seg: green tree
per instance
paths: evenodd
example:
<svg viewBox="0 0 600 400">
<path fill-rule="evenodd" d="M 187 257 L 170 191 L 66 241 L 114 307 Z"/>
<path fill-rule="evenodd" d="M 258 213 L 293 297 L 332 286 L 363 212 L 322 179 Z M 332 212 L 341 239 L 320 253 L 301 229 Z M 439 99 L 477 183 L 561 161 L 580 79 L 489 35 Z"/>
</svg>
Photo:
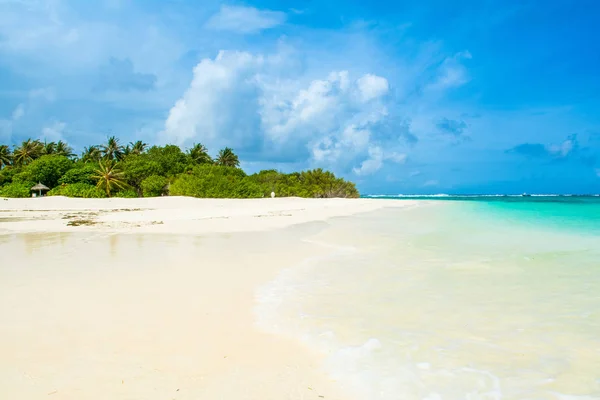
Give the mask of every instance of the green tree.
<svg viewBox="0 0 600 400">
<path fill-rule="evenodd" d="M 166 191 L 166 187 L 168 182 L 167 178 L 159 175 L 152 175 L 145 179 L 141 182 L 141 186 L 144 197 L 155 197 L 163 195 Z"/>
<path fill-rule="evenodd" d="M 239 161 L 238 156 L 234 153 L 232 149 L 228 147 L 223 148 L 225 149 L 220 150 L 218 156 L 216 160 L 216 164 L 220 166 L 233 167 L 239 167 L 240 162 Z"/>
<path fill-rule="evenodd" d="M 45 155 L 50 155 L 55 154 L 56 150 L 56 143 L 52 141 L 53 142 L 50 142 L 44 141 L 42 149 L 42 154 Z"/>
<path fill-rule="evenodd" d="M 194 164 L 198 164 L 213 163 L 213 161 L 208 152 L 207 148 L 203 145 L 198 143 L 193 145 L 188 151 L 188 155 Z"/>
<path fill-rule="evenodd" d="M 59 179 L 69 171 L 73 166 L 73 161 L 64 156 L 56 155 L 44 155 L 28 164 L 20 174 L 20 181 L 34 182 L 35 183 L 40 182 L 52 189 L 54 187 L 58 184 Z"/>
<path fill-rule="evenodd" d="M 96 171 L 99 167 L 98 164 L 94 164 L 90 163 L 85 164 L 77 163 L 73 168 L 69 170 L 59 179 L 58 183 L 62 185 L 81 183 L 91 185 L 95 185 L 96 181 L 93 177 Z"/>
<path fill-rule="evenodd" d="M 152 160 L 147 154 L 137 156 L 128 156 L 122 164 L 122 166 L 124 177 L 126 181 L 138 194 L 138 196 L 142 196 L 142 188 L 141 184 L 143 180 L 153 175 L 163 175 L 163 166 L 158 162 Z"/>
<path fill-rule="evenodd" d="M 43 154 L 43 144 L 38 140 L 29 139 L 21 143 L 23 144 L 15 149 L 13 153 L 13 157 L 15 164 L 20 165 L 26 165 L 38 158 Z"/>
<path fill-rule="evenodd" d="M 88 146 L 90 147 L 85 147 L 81 157 L 81 160 L 85 163 L 98 163 L 102 158 L 102 153 L 99 147 L 97 146 Z"/>
<path fill-rule="evenodd" d="M 196 166 L 190 173 L 181 174 L 170 186 L 169 191 L 171 195 L 189 196 L 205 198 L 255 198 L 264 196 L 262 189 L 257 183 L 250 180 L 242 170 L 234 167 L 225 167 L 216 165 L 204 164 Z"/>
<path fill-rule="evenodd" d="M 74 157 L 75 155 L 71 146 L 61 140 L 59 140 L 56 144 L 55 154 L 70 158 Z"/>
<path fill-rule="evenodd" d="M 13 159 L 12 153 L 8 145 L 0 145 L 0 169 L 1 169 L 12 164 L 12 157 Z"/>
<path fill-rule="evenodd" d="M 114 136 L 112 136 L 107 139 L 107 144 L 101 146 L 100 148 L 103 158 L 114 161 L 118 161 L 122 159 L 124 155 L 124 147 L 120 143 L 119 139 Z"/>
<path fill-rule="evenodd" d="M 140 140 L 139 140 L 135 142 L 131 142 L 128 147 L 130 146 L 130 154 L 137 155 L 143 154 L 148 145 L 142 141 Z"/>
<path fill-rule="evenodd" d="M 168 177 L 172 177 L 185 171 L 188 170 L 189 160 L 185 153 L 176 145 L 168 145 L 164 146 L 153 146 L 143 156 L 148 158 L 149 160 L 157 162 L 161 167 L 161 172 L 158 174 Z"/>
<path fill-rule="evenodd" d="M 108 197 L 111 197 L 111 192 L 115 189 L 124 189 L 128 186 L 124 181 L 123 173 L 115 162 L 110 160 L 109 160 L 99 162 L 99 166 L 94 175 L 93 178 L 97 180 L 97 187 L 105 191 Z"/>
</svg>

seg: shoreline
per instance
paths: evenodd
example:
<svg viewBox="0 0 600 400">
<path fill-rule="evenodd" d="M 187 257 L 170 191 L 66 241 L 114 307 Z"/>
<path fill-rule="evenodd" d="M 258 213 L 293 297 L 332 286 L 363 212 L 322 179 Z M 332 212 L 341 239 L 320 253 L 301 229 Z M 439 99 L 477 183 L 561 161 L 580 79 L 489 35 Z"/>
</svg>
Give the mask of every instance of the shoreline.
<svg viewBox="0 0 600 400">
<path fill-rule="evenodd" d="M 258 290 L 278 277 L 280 272 L 309 258 L 326 256 L 332 249 L 305 240 L 326 229 L 326 220 L 386 208 L 391 203 L 350 199 L 293 199 L 229 200 L 181 198 L 92 200 L 51 198 L 0 201 L 0 219 L 32 218 L 0 223 L 0 249 L 6 258 L 21 261 L 0 266 L 0 351 L 4 355 L 0 365 L 0 391 L 16 398 L 31 399 L 49 395 L 56 399 L 126 399 L 133 395 L 151 399 L 221 398 L 225 400 L 252 399 L 350 399 L 324 371 L 323 356 L 300 341 L 259 328 L 255 312 Z M 96 212 L 97 225 L 68 226 L 66 216 Z M 164 224 L 148 224 L 160 216 Z M 407 201 L 396 206 L 407 207 Z M 40 331 L 45 338 L 38 341 Z"/>
</svg>

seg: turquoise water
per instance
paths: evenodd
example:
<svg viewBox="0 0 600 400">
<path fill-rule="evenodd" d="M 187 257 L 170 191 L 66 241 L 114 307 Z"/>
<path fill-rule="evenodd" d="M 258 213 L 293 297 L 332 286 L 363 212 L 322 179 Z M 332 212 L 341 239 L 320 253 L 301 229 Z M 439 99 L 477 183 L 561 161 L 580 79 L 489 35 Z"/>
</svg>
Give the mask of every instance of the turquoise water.
<svg viewBox="0 0 600 400">
<path fill-rule="evenodd" d="M 430 201 L 402 209 L 387 209 L 373 213 L 330 221 L 330 227 L 308 240 L 331 249 L 330 255 L 291 266 L 259 293 L 258 320 L 264 329 L 298 338 L 326 355 L 324 369 L 354 399 L 482 400 L 493 399 L 600 399 L 600 199 L 541 199 L 529 198 L 479 199 Z"/>
<path fill-rule="evenodd" d="M 466 209 L 479 211 L 478 218 L 495 219 L 499 218 L 517 224 L 539 224 L 551 228 L 562 230 L 575 230 L 585 233 L 600 234 L 600 196 L 464 196 L 405 196 L 401 197 L 376 195 L 372 197 L 384 200 L 422 200 L 459 203 Z"/>
</svg>

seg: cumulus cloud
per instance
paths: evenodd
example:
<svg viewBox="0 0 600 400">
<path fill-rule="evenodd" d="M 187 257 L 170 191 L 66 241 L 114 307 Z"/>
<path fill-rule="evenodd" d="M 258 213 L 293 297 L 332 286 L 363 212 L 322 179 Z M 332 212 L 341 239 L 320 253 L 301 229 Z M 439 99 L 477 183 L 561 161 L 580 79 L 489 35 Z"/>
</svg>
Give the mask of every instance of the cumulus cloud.
<svg viewBox="0 0 600 400">
<path fill-rule="evenodd" d="M 55 141 L 64 140 L 63 133 L 66 126 L 66 123 L 60 121 L 56 121 L 47 126 L 43 127 L 42 132 L 42 136 L 45 140 L 50 141 Z"/>
<path fill-rule="evenodd" d="M 212 16 L 206 23 L 206 28 L 213 30 L 228 31 L 245 34 L 256 33 L 283 24 L 286 19 L 286 14 L 278 11 L 262 10 L 253 7 L 237 6 L 231 6 L 223 5 L 219 12 Z"/>
<path fill-rule="evenodd" d="M 383 167 L 384 161 L 388 160 L 395 163 L 401 164 L 406 161 L 407 155 L 394 152 L 386 153 L 380 146 L 373 146 L 368 149 L 368 158 L 363 161 L 362 162 L 359 167 L 353 168 L 353 172 L 359 175 L 370 175 L 378 171 Z"/>
<path fill-rule="evenodd" d="M 303 77 L 288 77 L 286 71 L 290 62 L 285 54 L 266 56 L 247 53 L 221 51 L 215 59 L 204 59 L 194 69 L 194 77 L 188 89 L 171 109 L 162 134 L 165 139 L 183 145 L 199 141 L 212 148 L 232 145 L 252 162 L 252 155 L 263 161 L 277 162 L 285 159 L 291 162 L 305 161 L 308 165 L 328 167 L 338 171 L 353 171 L 363 175 L 375 172 L 382 167 L 384 162 L 403 162 L 406 158 L 397 148 L 398 137 L 388 138 L 389 142 L 383 143 L 373 134 L 377 127 L 386 121 L 388 114 L 385 98 L 390 88 L 386 78 L 370 74 L 355 77 L 346 71 L 333 71 L 323 78 L 310 80 Z"/>
</svg>

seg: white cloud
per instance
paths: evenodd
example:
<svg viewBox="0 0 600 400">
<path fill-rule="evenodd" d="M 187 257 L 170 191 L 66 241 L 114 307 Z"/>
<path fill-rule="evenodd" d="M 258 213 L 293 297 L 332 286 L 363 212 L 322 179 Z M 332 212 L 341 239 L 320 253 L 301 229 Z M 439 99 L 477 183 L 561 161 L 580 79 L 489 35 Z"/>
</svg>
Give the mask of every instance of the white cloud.
<svg viewBox="0 0 600 400">
<path fill-rule="evenodd" d="M 380 147 L 374 146 L 375 147 L 370 147 L 368 153 L 369 157 L 361 163 L 360 167 L 354 168 L 352 171 L 358 175 L 370 175 L 380 170 L 383 166 L 385 161 L 390 161 L 394 163 L 401 164 L 405 163 L 408 155 L 395 152 L 387 153 Z"/>
<path fill-rule="evenodd" d="M 272 161 L 284 158 L 294 162 L 301 160 L 311 165 L 327 167 L 340 171 L 350 171 L 356 168 L 357 173 L 364 174 L 378 170 L 384 161 L 403 162 L 406 156 L 393 150 L 397 143 L 386 144 L 386 153 L 379 155 L 381 143 L 372 135 L 374 127 L 385 120 L 388 114 L 384 99 L 388 91 L 388 83 L 385 78 L 369 74 L 354 78 L 348 71 L 333 71 L 324 79 L 307 79 L 303 76 L 289 77 L 288 66 L 294 63 L 288 54 L 278 54 L 271 56 L 254 55 L 249 53 L 221 51 L 215 59 L 204 59 L 194 69 L 194 77 L 188 89 L 172 108 L 166 121 L 162 138 L 185 146 L 198 141 L 213 149 L 229 145 L 241 152 L 251 153 Z"/>
<path fill-rule="evenodd" d="M 598 168 L 596 169 L 595 170 L 596 175 L 600 178 L 600 168 Z"/>
<path fill-rule="evenodd" d="M 549 153 L 557 157 L 565 157 L 569 155 L 572 151 L 576 145 L 576 141 L 575 136 L 564 141 L 559 145 L 551 145 L 547 147 Z"/>
<path fill-rule="evenodd" d="M 18 122 L 25 114 L 25 105 L 21 103 L 14 109 L 9 118 L 0 119 L 0 137 L 3 142 L 10 141 L 13 131 L 15 126 Z"/>
<path fill-rule="evenodd" d="M 358 79 L 357 84 L 361 94 L 363 101 L 368 101 L 382 96 L 388 93 L 389 87 L 388 81 L 384 78 L 370 74 L 368 74 Z"/>
<path fill-rule="evenodd" d="M 25 114 L 25 109 L 23 104 L 19 104 L 15 109 L 12 114 L 12 121 L 16 121 L 23 117 Z"/>
<path fill-rule="evenodd" d="M 434 82 L 426 86 L 426 91 L 442 91 L 461 86 L 468 82 L 470 80 L 468 72 L 466 68 L 462 63 L 463 60 L 472 58 L 471 54 L 467 51 L 463 51 L 458 53 L 451 57 L 447 57 L 442 63 L 438 70 L 438 76 Z"/>
<path fill-rule="evenodd" d="M 437 186 L 439 185 L 439 181 L 437 180 L 428 180 L 422 185 L 425 187 Z"/>
<path fill-rule="evenodd" d="M 278 11 L 262 10 L 253 7 L 235 6 L 228 6 L 224 5 L 217 14 L 213 15 L 206 24 L 207 29 L 233 32 L 246 34 L 251 33 L 256 33 L 283 24 L 286 19 L 286 14 Z"/>
<path fill-rule="evenodd" d="M 383 166 L 383 162 L 384 158 L 383 151 L 380 147 L 370 147 L 368 153 L 369 153 L 369 157 L 361 163 L 360 167 L 352 169 L 358 175 L 369 175 L 374 173 L 379 170 Z"/>
<path fill-rule="evenodd" d="M 51 124 L 47 126 L 42 129 L 42 136 L 45 140 L 50 141 L 55 141 L 64 140 L 63 133 L 66 126 L 66 123 L 60 121 L 56 121 Z"/>
</svg>

